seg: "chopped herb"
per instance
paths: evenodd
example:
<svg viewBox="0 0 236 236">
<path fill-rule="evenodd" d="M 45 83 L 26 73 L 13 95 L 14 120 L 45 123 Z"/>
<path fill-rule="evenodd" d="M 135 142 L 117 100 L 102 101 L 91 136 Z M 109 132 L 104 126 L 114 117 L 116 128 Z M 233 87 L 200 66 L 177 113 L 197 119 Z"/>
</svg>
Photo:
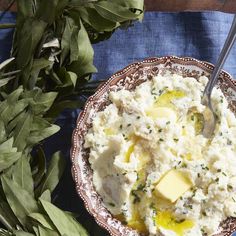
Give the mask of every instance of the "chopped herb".
<svg viewBox="0 0 236 236">
<path fill-rule="evenodd" d="M 177 142 L 180 140 L 178 138 L 174 138 L 174 141 Z"/>
<path fill-rule="evenodd" d="M 115 204 L 111 202 L 108 203 L 108 204 L 113 207 L 115 207 Z"/>
<path fill-rule="evenodd" d="M 194 115 L 192 115 L 191 118 L 192 121 L 194 121 Z"/>
<path fill-rule="evenodd" d="M 186 163 L 182 163 L 182 168 L 186 168 L 187 166 L 187 164 Z"/>
<path fill-rule="evenodd" d="M 217 169 L 218 174 L 220 171 L 221 173 L 221 169 Z"/>
<path fill-rule="evenodd" d="M 184 129 L 185 127 L 183 124 L 182 128 Z"/>
<path fill-rule="evenodd" d="M 138 116 L 137 115 L 137 119 L 140 119 L 142 117 Z"/>
<path fill-rule="evenodd" d="M 160 96 L 163 92 L 163 90 L 159 90 L 159 94 Z"/>
<path fill-rule="evenodd" d="M 221 99 L 220 102 L 223 103 L 223 99 Z"/>
<path fill-rule="evenodd" d="M 221 173 L 225 176 L 226 176 L 228 175 L 224 172 Z"/>
<path fill-rule="evenodd" d="M 193 207 L 190 203 L 190 205 L 188 205 L 188 208 L 193 209 Z"/>
<path fill-rule="evenodd" d="M 227 145 L 232 145 L 232 141 L 228 139 L 227 141 Z"/>
<path fill-rule="evenodd" d="M 207 215 L 205 211 L 203 211 L 202 214 L 204 216 L 206 216 Z"/>
<path fill-rule="evenodd" d="M 158 131 L 159 133 L 162 132 L 162 129 L 159 129 Z"/>
<path fill-rule="evenodd" d="M 122 127 L 122 123 L 119 128 L 122 129 L 123 125 Z"/>
<path fill-rule="evenodd" d="M 198 178 L 200 178 L 200 173 L 197 173 Z"/>
<path fill-rule="evenodd" d="M 158 95 L 155 90 L 155 89 L 154 87 L 151 91 L 151 94 L 154 95 Z"/>
<path fill-rule="evenodd" d="M 224 134 L 221 132 L 218 134 L 221 136 Z"/>
<path fill-rule="evenodd" d="M 233 196 L 232 199 L 235 203 L 236 201 Z"/>
<path fill-rule="evenodd" d="M 133 191 L 132 189 L 131 193 L 134 198 L 133 201 L 134 204 L 140 202 L 141 199 L 140 198 L 134 189 Z"/>
<path fill-rule="evenodd" d="M 217 177 L 215 180 L 215 182 L 219 182 L 219 178 Z"/>
<path fill-rule="evenodd" d="M 205 234 L 205 230 L 202 228 L 201 227 L 201 231 L 204 235 Z"/>
<path fill-rule="evenodd" d="M 205 169 L 208 170 L 210 169 L 206 166 Z"/>
<path fill-rule="evenodd" d="M 128 172 L 123 172 L 122 175 L 126 175 L 127 173 Z"/>
<path fill-rule="evenodd" d="M 150 129 L 152 127 L 149 125 L 147 125 L 147 129 Z"/>
<path fill-rule="evenodd" d="M 167 120 L 166 125 L 170 124 L 170 121 L 168 121 Z"/>
<path fill-rule="evenodd" d="M 179 224 L 184 222 L 185 220 L 186 219 L 182 219 L 178 220 L 174 220 L 176 221 L 174 222 Z"/>
<path fill-rule="evenodd" d="M 233 186 L 231 185 L 227 185 L 227 189 L 230 190 L 234 189 L 233 188 Z"/>
<path fill-rule="evenodd" d="M 143 191 L 145 187 L 145 184 L 139 184 L 137 188 L 138 191 Z"/>
<path fill-rule="evenodd" d="M 159 140 L 160 142 L 164 141 L 164 139 L 160 138 Z"/>
<path fill-rule="evenodd" d="M 150 128 L 149 133 L 152 133 L 152 130 Z"/>
<path fill-rule="evenodd" d="M 180 200 L 183 200 L 183 197 L 181 195 Z"/>
<path fill-rule="evenodd" d="M 180 161 L 179 160 L 178 165 L 181 164 L 182 161 Z"/>
<path fill-rule="evenodd" d="M 127 126 L 127 127 L 131 126 L 130 122 Z"/>
</svg>

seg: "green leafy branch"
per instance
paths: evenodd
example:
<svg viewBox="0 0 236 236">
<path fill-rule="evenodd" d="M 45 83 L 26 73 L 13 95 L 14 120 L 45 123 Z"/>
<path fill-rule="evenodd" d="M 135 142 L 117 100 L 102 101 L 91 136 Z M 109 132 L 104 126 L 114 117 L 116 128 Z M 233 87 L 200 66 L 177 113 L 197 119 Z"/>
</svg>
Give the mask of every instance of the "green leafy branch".
<svg viewBox="0 0 236 236">
<path fill-rule="evenodd" d="M 0 188 L 0 221 L 4 227 L 0 229 L 0 235 L 27 236 L 33 235 L 40 236 L 66 236 L 89 235 L 77 221 L 72 214 L 58 209 L 51 201 L 51 195 L 64 171 L 65 162 L 60 152 L 55 152 L 48 165 L 42 146 L 45 139 L 56 133 L 60 128 L 53 123 L 64 108 L 78 108 L 83 106 L 84 100 L 80 99 L 80 95 L 88 95 L 93 93 L 99 83 L 89 80 L 91 74 L 97 71 L 93 63 L 94 52 L 91 44 L 108 39 L 117 28 L 127 28 L 135 20 L 141 20 L 143 13 L 143 0 L 119 0 L 113 1 L 99 0 L 17 0 L 17 7 L 18 11 L 11 56 L 12 58 L 0 64 L 0 177 L 1 181 Z M 0 25 L 0 28 L 13 27 L 13 25 Z"/>
</svg>

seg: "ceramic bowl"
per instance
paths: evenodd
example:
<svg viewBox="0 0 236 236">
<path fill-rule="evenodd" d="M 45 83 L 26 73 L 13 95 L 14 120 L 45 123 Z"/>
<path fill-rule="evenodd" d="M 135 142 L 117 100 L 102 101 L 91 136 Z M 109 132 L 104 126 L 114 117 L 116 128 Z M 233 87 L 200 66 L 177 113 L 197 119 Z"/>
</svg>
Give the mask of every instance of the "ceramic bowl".
<svg viewBox="0 0 236 236">
<path fill-rule="evenodd" d="M 71 151 L 72 171 L 72 175 L 76 185 L 76 189 L 79 195 L 82 199 L 88 212 L 94 217 L 97 223 L 108 231 L 113 236 L 140 236 L 141 234 L 125 225 L 115 218 L 112 215 L 102 204 L 102 199 L 96 191 L 92 179 L 92 170 L 88 161 L 89 151 L 83 147 L 84 137 L 91 125 L 92 119 L 97 112 L 103 109 L 109 104 L 108 95 L 109 91 L 115 91 L 124 88 L 128 90 L 132 90 L 138 85 L 148 80 L 151 80 L 156 74 L 165 74 L 167 71 L 173 73 L 179 74 L 185 77 L 193 77 L 197 79 L 202 75 L 209 76 L 214 67 L 212 64 L 187 57 L 181 58 L 173 56 L 165 56 L 167 57 L 155 58 L 149 58 L 141 62 L 137 62 L 129 65 L 113 75 L 97 90 L 95 94 L 88 99 L 83 111 L 79 114 L 76 127 L 73 133 Z M 230 108 L 236 115 L 236 81 L 226 72 L 222 70 L 218 85 L 221 88 L 229 103 Z M 221 224 L 217 236 L 230 236 L 236 229 L 236 219 L 233 218 L 229 218 Z"/>
</svg>

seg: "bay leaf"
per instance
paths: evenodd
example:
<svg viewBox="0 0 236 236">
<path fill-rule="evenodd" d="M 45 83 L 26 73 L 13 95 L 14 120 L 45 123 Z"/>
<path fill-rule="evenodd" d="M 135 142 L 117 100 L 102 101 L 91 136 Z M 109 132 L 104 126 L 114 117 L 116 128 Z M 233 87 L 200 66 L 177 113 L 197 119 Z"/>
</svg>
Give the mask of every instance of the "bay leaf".
<svg viewBox="0 0 236 236">
<path fill-rule="evenodd" d="M 28 220 L 27 218 L 29 214 L 34 212 L 38 212 L 38 208 L 37 203 L 32 195 L 27 192 L 27 191 L 23 189 L 15 182 L 2 175 L 1 178 L 2 185 L 5 196 L 10 207 L 22 225 L 26 226 L 28 224 Z"/>
<path fill-rule="evenodd" d="M 42 236 L 60 236 L 57 232 L 40 226 L 38 226 L 39 231 L 39 235 Z"/>
<path fill-rule="evenodd" d="M 57 102 L 54 104 L 53 105 L 49 111 L 48 110 L 47 116 L 54 118 L 55 118 L 65 109 L 75 109 L 82 108 L 85 102 L 84 102 L 80 99 L 74 101 L 72 100 L 66 100 L 58 102 Z"/>
<path fill-rule="evenodd" d="M 0 172 L 8 168 L 14 163 L 21 157 L 21 153 L 19 152 L 9 152 L 5 153 L 0 153 Z"/>
<path fill-rule="evenodd" d="M 5 141 L 7 137 L 6 136 L 5 126 L 2 120 L 0 120 L 0 143 L 4 142 Z"/>
<path fill-rule="evenodd" d="M 28 105 L 28 101 L 25 99 L 20 99 L 22 100 L 15 101 L 11 103 L 8 103 L 5 109 L 1 112 L 0 116 L 4 123 L 6 124 L 11 120 L 15 118 L 15 116 L 16 116 L 24 110 Z"/>
<path fill-rule="evenodd" d="M 95 67 L 94 65 L 93 67 L 93 57 L 94 53 L 90 40 L 82 22 L 81 20 L 80 22 L 80 26 L 81 26 L 80 30 L 78 34 L 78 44 L 79 52 L 77 60 L 71 63 L 72 64 L 67 67 L 68 71 L 71 71 L 77 74 L 78 78 L 80 78 L 89 74 L 97 71 Z"/>
<path fill-rule="evenodd" d="M 49 127 L 47 127 L 41 130 L 39 129 L 40 130 L 35 130 L 30 132 L 30 136 L 26 139 L 28 144 L 29 144 L 33 145 L 38 143 L 43 140 L 51 136 L 56 133 L 60 130 L 60 127 L 56 125 L 50 124 L 49 122 Z"/>
<path fill-rule="evenodd" d="M 32 116 L 28 111 L 18 122 L 15 129 L 14 130 L 14 146 L 16 146 L 20 151 L 24 149 L 25 148 L 27 144 L 25 141 L 29 136 L 30 132 L 30 128 L 32 121 Z"/>
<path fill-rule="evenodd" d="M 44 191 L 48 189 L 51 193 L 52 192 L 58 183 L 64 171 L 65 165 L 65 160 L 61 153 L 62 152 L 58 152 L 54 153 L 50 161 L 46 175 L 41 184 L 37 189 L 37 196 L 41 195 Z"/>
<path fill-rule="evenodd" d="M 20 230 L 15 230 L 13 231 L 14 235 L 15 236 L 33 236 L 35 235 L 28 232 Z"/>
<path fill-rule="evenodd" d="M 40 197 L 41 199 L 46 201 L 51 202 L 51 193 L 48 189 L 44 191 Z"/>
<path fill-rule="evenodd" d="M 124 22 L 124 21 L 137 19 L 137 15 L 129 10 L 127 12 L 127 8 L 125 7 L 110 1 L 98 1 L 100 2 L 95 2 L 93 5 L 98 13 L 103 17 L 111 21 L 116 22 Z"/>
<path fill-rule="evenodd" d="M 88 234 L 84 228 L 72 217 L 61 210 L 52 204 L 43 200 L 40 200 L 41 203 L 45 211 L 57 229 L 60 234 L 62 235 L 67 234 L 65 235 L 76 236 L 88 236 Z"/>
<path fill-rule="evenodd" d="M 20 159 L 17 161 L 13 167 L 12 178 L 13 176 L 13 181 L 15 181 L 19 186 L 25 190 L 30 194 L 33 196 L 34 196 L 34 185 L 32 176 L 31 169 L 28 159 L 25 155 L 22 155 Z"/>
<path fill-rule="evenodd" d="M 37 213 L 32 213 L 28 216 L 30 217 L 39 223 L 43 226 L 48 229 L 53 230 L 55 229 L 55 227 L 48 216 L 43 214 Z"/>
<path fill-rule="evenodd" d="M 40 183 L 43 177 L 46 172 L 46 158 L 43 150 L 41 146 L 38 146 L 36 150 L 36 152 L 32 157 L 32 173 L 35 186 L 37 187 Z"/>
<path fill-rule="evenodd" d="M 72 18 L 74 18 L 79 14 L 83 20 L 84 21 L 92 27 L 99 32 L 104 31 L 111 31 L 118 27 L 119 25 L 117 22 L 111 21 L 101 16 L 94 8 L 89 8 L 81 7 L 78 9 L 78 13 L 72 11 L 70 14 Z"/>
</svg>

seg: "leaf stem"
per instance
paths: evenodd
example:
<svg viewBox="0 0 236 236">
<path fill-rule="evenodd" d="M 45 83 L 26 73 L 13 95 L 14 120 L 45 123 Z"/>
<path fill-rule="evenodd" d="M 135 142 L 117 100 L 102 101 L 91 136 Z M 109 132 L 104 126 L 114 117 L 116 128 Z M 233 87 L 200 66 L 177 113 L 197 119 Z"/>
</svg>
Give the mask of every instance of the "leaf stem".
<svg viewBox="0 0 236 236">
<path fill-rule="evenodd" d="M 0 29 L 2 29 L 15 28 L 16 26 L 16 24 L 14 23 L 3 23 L 5 24 L 0 24 Z"/>
<path fill-rule="evenodd" d="M 12 229 L 12 227 L 3 216 L 0 215 L 0 221 L 7 229 L 11 231 Z"/>
</svg>

